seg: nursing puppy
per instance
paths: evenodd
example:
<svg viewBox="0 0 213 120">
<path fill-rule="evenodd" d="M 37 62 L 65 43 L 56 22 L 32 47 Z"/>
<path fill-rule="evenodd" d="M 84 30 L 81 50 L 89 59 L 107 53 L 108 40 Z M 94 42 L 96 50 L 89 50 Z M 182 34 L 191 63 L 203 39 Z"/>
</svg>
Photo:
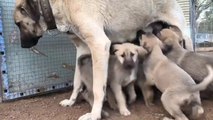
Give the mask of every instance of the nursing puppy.
<svg viewBox="0 0 213 120">
<path fill-rule="evenodd" d="M 196 84 L 192 78 L 183 70 L 174 63 L 169 60 L 162 52 L 161 50 L 163 47 L 162 43 L 160 43 L 159 39 L 154 35 L 152 34 L 142 35 L 141 45 L 147 50 L 149 54 L 148 56 L 144 61 L 143 67 L 146 79 L 145 85 L 146 85 L 145 92 L 152 93 L 153 91 L 149 88 L 154 85 L 162 92 L 161 100 L 164 107 L 168 112 L 169 114 L 175 118 L 175 120 L 189 120 L 183 112 L 188 112 L 182 108 L 186 106 L 191 109 L 190 110 L 191 113 L 185 113 L 191 118 L 199 118 L 204 112 L 203 107 L 202 109 L 201 102 L 199 92 L 200 90 L 204 90 L 213 80 L 213 71 L 212 67 L 208 65 L 206 66 L 209 73 L 209 74 L 201 83 L 196 85 Z M 147 97 L 145 93 L 144 95 L 145 101 L 148 102 L 152 102 L 150 101 L 146 101 L 146 100 L 150 100 L 151 95 L 154 95 L 149 93 Z"/>
<path fill-rule="evenodd" d="M 130 115 L 130 111 L 127 108 L 126 103 L 126 99 L 122 90 L 122 87 L 127 87 L 127 93 L 129 98 L 128 101 L 130 103 L 134 102 L 136 98 L 136 94 L 134 88 L 134 81 L 135 81 L 137 77 L 138 63 L 138 59 L 139 55 L 143 56 L 148 52 L 141 47 L 134 45 L 130 43 L 125 43 L 121 44 L 117 44 L 112 46 L 112 52 L 115 54 L 110 56 L 109 62 L 108 77 L 108 84 L 110 88 L 107 88 L 107 92 L 111 89 L 113 93 L 117 103 L 120 114 L 125 116 Z M 91 55 L 85 55 L 81 57 L 80 56 L 79 62 L 78 60 L 80 72 L 82 76 L 82 82 L 86 85 L 89 95 L 89 101 L 93 101 L 92 76 L 92 62 Z"/>
<path fill-rule="evenodd" d="M 180 30 L 176 27 L 175 28 L 174 26 L 169 29 L 164 29 L 157 35 L 160 40 L 165 44 L 167 49 L 165 52 L 166 56 L 171 60 L 174 62 L 185 71 L 198 83 L 202 82 L 204 78 L 208 75 L 208 71 L 206 67 L 207 64 L 213 67 L 213 57 L 208 55 L 201 54 L 193 52 L 187 50 L 182 48 L 180 44 L 179 44 L 182 39 L 182 34 Z M 212 96 L 213 88 L 213 84 L 212 84 L 201 94 L 202 96 L 205 92 L 206 93 Z M 212 93 L 210 94 L 207 93 Z"/>
</svg>

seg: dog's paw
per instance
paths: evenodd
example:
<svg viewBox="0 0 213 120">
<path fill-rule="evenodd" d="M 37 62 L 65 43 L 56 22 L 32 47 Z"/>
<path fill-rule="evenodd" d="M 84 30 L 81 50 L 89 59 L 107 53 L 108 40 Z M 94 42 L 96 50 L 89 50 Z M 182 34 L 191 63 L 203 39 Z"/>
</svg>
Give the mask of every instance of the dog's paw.
<svg viewBox="0 0 213 120">
<path fill-rule="evenodd" d="M 84 115 L 79 118 L 78 120 L 97 120 L 101 119 L 101 118 L 91 113 L 88 113 Z"/>
<path fill-rule="evenodd" d="M 164 118 L 161 120 L 174 120 L 174 119 L 166 117 L 162 117 Z"/>
<path fill-rule="evenodd" d="M 121 111 L 120 109 L 120 114 L 126 116 L 127 116 L 131 115 L 131 112 L 127 109 L 122 109 Z"/>
<path fill-rule="evenodd" d="M 64 107 L 71 107 L 74 103 L 74 102 L 68 99 L 64 99 L 66 100 L 61 101 L 59 104 Z"/>
</svg>

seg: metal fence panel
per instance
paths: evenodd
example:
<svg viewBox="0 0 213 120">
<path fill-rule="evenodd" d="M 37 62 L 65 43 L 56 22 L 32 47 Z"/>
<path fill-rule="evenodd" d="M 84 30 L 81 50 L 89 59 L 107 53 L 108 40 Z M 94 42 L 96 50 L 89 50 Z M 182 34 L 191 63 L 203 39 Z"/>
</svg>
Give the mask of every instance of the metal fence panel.
<svg viewBox="0 0 213 120">
<path fill-rule="evenodd" d="M 15 0 L 0 0 L 1 11 L 0 16 L 1 21 L 3 26 L 0 25 L 0 30 L 2 29 L 3 36 L 0 40 L 1 67 L 2 79 L 2 100 L 8 100 L 27 96 L 58 89 L 64 88 L 72 85 L 72 81 L 74 73 L 75 57 L 75 48 L 72 44 L 68 37 L 64 34 L 47 35 L 43 36 L 43 38 L 39 40 L 39 44 L 36 46 L 37 50 L 41 51 L 39 55 L 36 50 L 24 49 L 20 47 L 19 30 L 15 25 L 13 19 L 13 12 L 15 4 Z"/>
</svg>

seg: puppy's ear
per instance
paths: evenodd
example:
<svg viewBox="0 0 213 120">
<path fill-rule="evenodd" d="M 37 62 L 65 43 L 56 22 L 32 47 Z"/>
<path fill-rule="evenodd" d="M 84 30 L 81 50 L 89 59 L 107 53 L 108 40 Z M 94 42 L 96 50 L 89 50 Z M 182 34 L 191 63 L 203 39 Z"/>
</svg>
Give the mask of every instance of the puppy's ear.
<svg viewBox="0 0 213 120">
<path fill-rule="evenodd" d="M 117 50 L 115 47 L 115 45 L 111 45 L 110 48 L 110 55 L 115 55 L 115 53 Z"/>
<path fill-rule="evenodd" d="M 185 50 L 186 48 L 186 46 L 185 39 L 182 40 L 182 45 Z"/>
<path fill-rule="evenodd" d="M 146 48 L 144 49 L 148 48 L 147 43 L 145 42 L 143 42 L 143 46 L 142 47 Z"/>
<path fill-rule="evenodd" d="M 159 32 L 155 34 L 157 35 L 156 36 L 159 38 L 161 35 L 161 33 Z"/>
<path fill-rule="evenodd" d="M 143 40 L 143 36 L 144 38 L 145 34 L 141 34 L 141 37 L 140 35 L 139 40 L 140 46 L 142 46 Z"/>
<path fill-rule="evenodd" d="M 146 50 L 142 47 L 138 47 L 137 49 L 138 55 L 141 57 L 139 58 L 143 57 L 148 53 L 147 50 Z"/>
<path fill-rule="evenodd" d="M 136 37 L 131 43 L 135 45 L 140 45 L 140 42 L 142 34 L 144 34 L 146 33 L 142 30 L 138 30 L 140 31 L 137 31 Z"/>
<path fill-rule="evenodd" d="M 170 29 L 174 32 L 180 37 L 182 38 L 183 37 L 182 32 L 177 26 L 171 25 L 170 24 L 170 28 L 168 29 Z"/>
</svg>

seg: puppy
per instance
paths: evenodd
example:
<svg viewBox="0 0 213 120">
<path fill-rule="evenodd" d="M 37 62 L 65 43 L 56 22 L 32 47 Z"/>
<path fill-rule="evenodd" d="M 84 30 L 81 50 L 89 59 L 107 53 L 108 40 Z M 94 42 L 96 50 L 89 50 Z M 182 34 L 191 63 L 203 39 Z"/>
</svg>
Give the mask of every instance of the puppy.
<svg viewBox="0 0 213 120">
<path fill-rule="evenodd" d="M 201 54 L 193 52 L 187 50 L 182 48 L 180 44 L 180 41 L 182 41 L 182 34 L 180 30 L 176 27 L 175 28 L 174 26 L 169 29 L 164 29 L 157 35 L 160 40 L 166 45 L 167 50 L 165 51 L 165 55 L 171 60 L 174 62 L 184 70 L 198 83 L 202 82 L 203 79 L 208 75 L 208 71 L 206 67 L 205 67 L 207 64 L 213 67 L 213 57 L 208 55 Z M 212 97 L 213 88 L 213 84 L 211 84 L 203 93 L 212 93 L 207 95 L 209 96 L 210 94 Z M 202 93 L 200 94 L 203 95 Z"/>
<path fill-rule="evenodd" d="M 93 104 L 93 99 L 94 101 L 92 90 L 93 90 L 92 87 L 93 83 L 91 78 L 92 78 L 91 72 L 89 67 L 87 66 L 92 66 L 91 59 L 91 54 L 87 54 L 80 56 L 78 60 L 78 65 L 81 66 L 80 68 L 82 76 L 82 82 L 84 86 L 83 85 L 84 90 L 82 90 L 81 94 L 84 99 L 92 106 Z M 106 92 L 107 90 L 106 94 L 107 92 L 105 99 L 109 104 L 109 105 L 112 109 L 116 109 L 117 107 L 117 106 L 114 95 L 109 87 L 107 85 Z M 104 115 L 103 113 L 102 115 Z"/>
<path fill-rule="evenodd" d="M 189 115 L 190 118 L 199 118 L 204 112 L 203 107 L 202 109 L 201 102 L 199 92 L 200 90 L 204 90 L 208 85 L 210 83 L 213 81 L 213 70 L 211 66 L 207 65 L 207 69 L 209 73 L 209 74 L 200 84 L 196 85 L 193 79 L 183 70 L 174 63 L 172 62 L 165 56 L 164 55 L 161 50 L 163 47 L 162 43 L 160 41 L 155 35 L 152 34 L 142 35 L 141 45 L 147 50 L 149 54 L 148 56 L 144 61 L 143 67 L 146 79 L 144 91 L 144 93 L 149 93 L 147 97 L 146 95 L 148 94 L 144 94 L 145 101 L 148 102 L 147 100 L 151 100 L 150 97 L 152 98 L 153 96 L 152 92 L 153 93 L 152 89 L 149 88 L 154 85 L 162 92 L 161 100 L 164 107 L 170 115 L 174 117 L 175 119 L 176 120 L 189 120 L 183 112 L 185 112 L 186 111 L 181 109 L 186 105 L 191 108 L 191 113 Z"/>
<path fill-rule="evenodd" d="M 131 114 L 126 105 L 126 100 L 124 94 L 122 90 L 122 87 L 127 87 L 127 93 L 129 98 L 128 102 L 130 103 L 134 102 L 136 98 L 136 94 L 134 88 L 134 82 L 137 78 L 138 63 L 138 59 L 139 55 L 143 56 L 148 52 L 141 47 L 134 45 L 130 43 L 126 43 L 122 44 L 117 44 L 112 46 L 112 51 L 115 55 L 111 55 L 109 60 L 108 79 L 108 84 L 113 93 L 115 98 L 121 115 L 127 116 Z M 80 58 L 79 61 L 79 66 L 80 72 L 82 76 L 82 81 L 85 85 L 87 88 L 89 97 L 89 101 L 93 101 L 92 82 L 92 62 L 91 55 L 86 55 Z M 107 93 L 109 90 L 109 88 L 107 88 Z"/>
</svg>

